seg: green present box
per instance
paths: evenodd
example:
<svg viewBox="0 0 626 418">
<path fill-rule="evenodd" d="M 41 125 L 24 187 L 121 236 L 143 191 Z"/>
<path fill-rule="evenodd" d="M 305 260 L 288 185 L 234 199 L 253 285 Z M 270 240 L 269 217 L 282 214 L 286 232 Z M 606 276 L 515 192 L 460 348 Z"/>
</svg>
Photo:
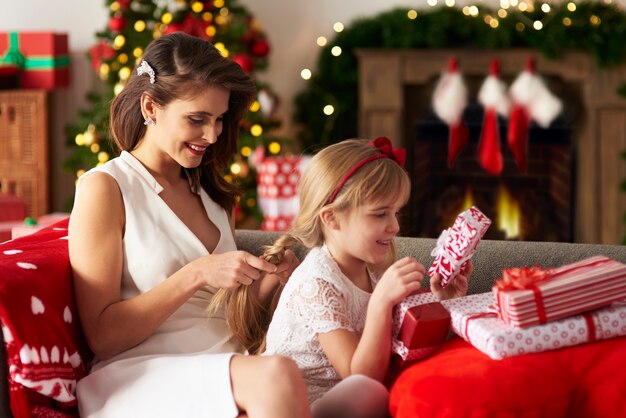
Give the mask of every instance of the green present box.
<svg viewBox="0 0 626 418">
<path fill-rule="evenodd" d="M 17 87 L 22 88 L 45 89 L 49 90 L 69 86 L 69 70 L 70 58 L 68 52 L 68 35 L 64 33 L 42 32 L 0 32 L 0 78 L 14 77 L 17 69 Z"/>
</svg>

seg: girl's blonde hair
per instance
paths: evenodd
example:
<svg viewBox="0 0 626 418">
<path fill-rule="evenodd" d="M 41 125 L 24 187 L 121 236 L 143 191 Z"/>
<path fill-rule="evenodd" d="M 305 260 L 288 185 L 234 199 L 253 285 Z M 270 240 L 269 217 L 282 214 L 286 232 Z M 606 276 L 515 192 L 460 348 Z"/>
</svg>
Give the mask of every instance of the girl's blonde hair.
<svg viewBox="0 0 626 418">
<path fill-rule="evenodd" d="M 265 247 L 264 258 L 269 261 L 278 264 L 284 259 L 285 251 L 299 244 L 309 249 L 324 244 L 324 230 L 319 214 L 323 207 L 328 207 L 337 212 L 349 211 L 365 204 L 383 201 L 391 195 L 396 196 L 399 201 L 406 202 L 410 192 L 410 180 L 406 172 L 397 162 L 390 158 L 380 158 L 368 162 L 353 173 L 331 203 L 327 202 L 348 171 L 362 161 L 382 152 L 368 141 L 361 139 L 348 139 L 322 149 L 311 159 L 300 181 L 299 192 L 299 212 L 292 226 L 288 232 L 277 239 L 273 245 Z M 242 286 L 234 291 L 219 290 L 212 300 L 212 310 L 227 302 L 227 321 L 231 330 L 251 353 L 263 352 L 265 345 L 265 336 L 282 287 L 278 289 L 272 300 L 264 305 L 253 298 L 249 292 L 249 286 Z M 384 266 L 372 266 L 379 269 L 385 269 L 396 257 L 395 243 L 392 243 L 388 259 Z"/>
</svg>

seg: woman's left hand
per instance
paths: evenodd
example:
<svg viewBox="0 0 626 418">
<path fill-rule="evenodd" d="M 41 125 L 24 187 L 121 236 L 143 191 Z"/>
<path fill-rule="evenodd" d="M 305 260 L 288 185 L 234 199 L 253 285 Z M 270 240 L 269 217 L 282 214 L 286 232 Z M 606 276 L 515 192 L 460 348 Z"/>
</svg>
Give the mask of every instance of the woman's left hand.
<svg viewBox="0 0 626 418">
<path fill-rule="evenodd" d="M 468 282 L 474 268 L 471 260 L 468 260 L 462 268 L 459 274 L 445 287 L 441 287 L 441 276 L 437 273 L 430 278 L 430 284 L 431 292 L 440 300 L 455 298 L 466 295 L 468 288 Z"/>
</svg>

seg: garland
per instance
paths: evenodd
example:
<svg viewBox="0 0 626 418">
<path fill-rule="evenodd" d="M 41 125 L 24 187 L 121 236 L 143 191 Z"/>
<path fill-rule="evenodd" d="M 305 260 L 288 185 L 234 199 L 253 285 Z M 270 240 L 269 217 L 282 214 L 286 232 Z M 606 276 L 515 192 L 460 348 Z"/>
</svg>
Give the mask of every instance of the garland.
<svg viewBox="0 0 626 418">
<path fill-rule="evenodd" d="M 460 48 L 501 49 L 531 47 L 538 50 L 546 57 L 554 59 L 566 51 L 586 51 L 593 55 L 601 68 L 626 63 L 626 16 L 617 5 L 586 1 L 573 6 L 569 3 L 555 5 L 547 14 L 538 9 L 531 12 L 508 12 L 506 18 L 498 18 L 497 12 L 481 8 L 481 16 L 466 15 L 461 9 L 445 7 L 418 13 L 415 19 L 408 18 L 409 9 L 398 8 L 371 18 L 363 18 L 352 23 L 322 50 L 318 60 L 318 72 L 309 81 L 308 87 L 296 96 L 294 119 L 300 128 L 298 138 L 303 149 L 310 150 L 348 138 L 357 136 L 358 100 L 358 65 L 353 50 L 357 48 L 385 48 L 389 49 L 424 48 Z M 335 111 L 328 117 L 320 110 L 330 103 Z M 338 56 L 332 56 L 331 49 L 338 45 L 343 52 Z M 543 26 L 540 30 L 533 29 L 534 21 L 541 21 Z M 626 97 L 626 84 L 619 89 L 618 93 Z M 497 18 L 496 26 L 488 23 Z"/>
</svg>

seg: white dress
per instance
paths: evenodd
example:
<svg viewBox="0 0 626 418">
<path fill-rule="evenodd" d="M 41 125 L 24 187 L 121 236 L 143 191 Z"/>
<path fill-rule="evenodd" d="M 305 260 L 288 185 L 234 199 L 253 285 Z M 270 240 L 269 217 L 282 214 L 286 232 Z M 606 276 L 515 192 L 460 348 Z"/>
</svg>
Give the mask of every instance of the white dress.
<svg viewBox="0 0 626 418">
<path fill-rule="evenodd" d="M 244 352 L 229 331 L 222 313 L 209 318 L 206 309 L 215 289 L 208 287 L 197 292 L 173 314 L 147 339 L 138 345 L 105 361 L 95 360 L 89 375 L 78 382 L 77 393 L 80 414 L 82 418 L 162 417 L 237 417 L 237 409 L 232 395 L 229 363 L 234 352 Z M 210 253 L 190 229 L 182 222 L 159 196 L 162 188 L 140 162 L 128 152 L 123 152 L 120 156 L 85 174 L 97 171 L 108 173 L 117 181 L 124 199 L 126 226 L 123 242 L 124 258 L 122 285 L 122 298 L 130 298 L 149 290 L 191 261 Z M 226 212 L 202 190 L 200 196 L 208 216 L 220 231 L 221 237 L 213 253 L 220 253 L 236 249 Z M 80 193 L 80 180 L 76 191 Z"/>
<path fill-rule="evenodd" d="M 309 402 L 313 403 L 341 380 L 321 347 L 317 334 L 329 332 L 338 329 L 344 329 L 354 332 L 360 337 L 364 329 L 367 307 L 371 294 L 357 287 L 343 274 L 326 247 L 326 246 L 312 248 L 306 257 L 293 273 L 283 290 L 267 334 L 267 347 L 264 354 L 272 355 L 277 354 L 288 356 L 296 362 L 300 369 L 307 385 Z M 369 270 L 372 289 L 379 279 Z"/>
</svg>

